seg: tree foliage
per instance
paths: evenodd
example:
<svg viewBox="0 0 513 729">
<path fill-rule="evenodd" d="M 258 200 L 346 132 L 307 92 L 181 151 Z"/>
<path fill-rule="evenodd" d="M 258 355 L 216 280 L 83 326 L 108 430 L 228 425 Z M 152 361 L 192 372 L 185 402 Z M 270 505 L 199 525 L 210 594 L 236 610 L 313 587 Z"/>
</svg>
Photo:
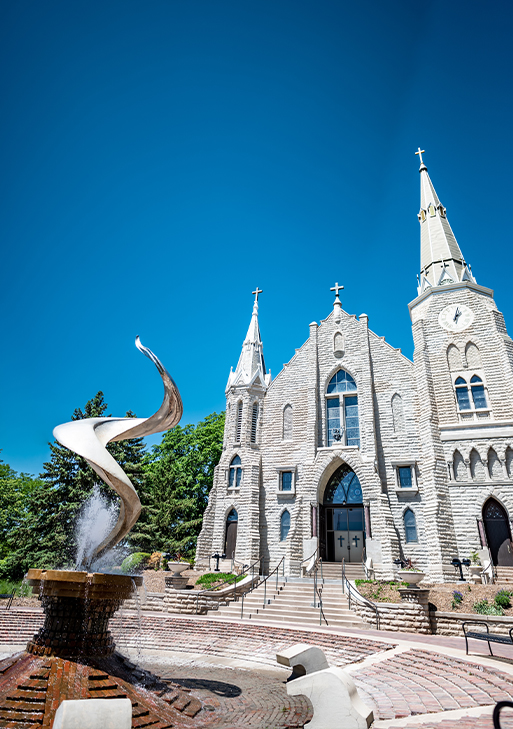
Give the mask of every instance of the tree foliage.
<svg viewBox="0 0 513 729">
<path fill-rule="evenodd" d="M 157 550 L 174 553 L 178 552 L 189 557 L 194 556 L 197 537 L 201 528 L 203 513 L 208 502 L 208 496 L 213 483 L 214 469 L 221 457 L 224 425 L 224 414 L 213 413 L 196 425 L 177 426 L 164 434 L 161 444 L 154 446 L 145 463 L 145 480 L 141 497 L 143 507 L 141 516 L 130 537 L 130 542 L 146 552 Z"/>
<path fill-rule="evenodd" d="M 22 519 L 8 530 L 6 538 L 8 553 L 0 563 L 0 576 L 16 578 L 24 574 L 29 567 L 68 567 L 74 564 L 76 545 L 73 534 L 76 518 L 82 506 L 92 492 L 94 484 L 101 481 L 86 461 L 55 441 L 50 444 L 50 460 L 45 463 L 40 479 L 25 499 Z M 144 447 L 142 439 L 131 439 L 108 444 L 107 448 L 132 481 L 136 489 L 140 489 L 144 475 L 142 466 Z M 101 390 L 86 405 L 84 410 L 76 409 L 71 420 L 104 416 L 107 407 Z M 111 501 L 119 499 L 114 491 L 101 482 L 99 486 L 102 492 Z M 129 411 L 126 417 L 134 417 Z"/>
</svg>

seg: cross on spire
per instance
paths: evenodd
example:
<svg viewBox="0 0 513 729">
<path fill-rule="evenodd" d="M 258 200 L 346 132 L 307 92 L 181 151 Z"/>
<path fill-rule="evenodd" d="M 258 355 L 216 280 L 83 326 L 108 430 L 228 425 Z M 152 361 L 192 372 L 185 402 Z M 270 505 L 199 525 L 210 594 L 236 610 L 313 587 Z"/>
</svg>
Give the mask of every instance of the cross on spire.
<svg viewBox="0 0 513 729">
<path fill-rule="evenodd" d="M 255 295 L 255 303 L 259 302 L 258 301 L 258 295 L 263 292 L 263 291 L 258 288 L 258 286 L 257 286 L 255 291 L 252 292 L 253 295 Z"/>
<path fill-rule="evenodd" d="M 336 296 L 338 299 L 339 295 L 339 291 L 344 289 L 344 286 L 338 284 L 338 281 L 333 288 L 332 286 L 330 289 L 330 291 L 334 291 L 336 292 Z"/>
<path fill-rule="evenodd" d="M 421 150 L 420 146 L 419 148 L 418 146 L 418 151 L 414 153 L 417 155 L 419 155 L 420 160 L 420 164 L 423 165 L 424 163 L 423 164 L 422 154 L 425 153 L 425 150 Z"/>
</svg>

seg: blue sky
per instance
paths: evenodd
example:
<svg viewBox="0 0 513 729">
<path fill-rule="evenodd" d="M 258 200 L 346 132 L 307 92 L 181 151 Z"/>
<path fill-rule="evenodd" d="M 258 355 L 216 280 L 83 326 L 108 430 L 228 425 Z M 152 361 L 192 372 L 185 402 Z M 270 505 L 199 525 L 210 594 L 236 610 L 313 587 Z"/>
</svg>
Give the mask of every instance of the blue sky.
<svg viewBox="0 0 513 729">
<path fill-rule="evenodd" d="M 370 328 L 412 357 L 412 341 L 407 303 L 415 297 L 419 257 L 419 186 L 417 146 L 426 149 L 425 161 L 460 245 L 479 283 L 494 288 L 499 309 L 513 322 L 510 282 L 512 76 L 511 3 L 378 1 L 312 0 L 195 0 L 19 1 L 0 6 L 1 178 L 0 198 L 2 329 L 0 446 L 2 459 L 17 469 L 37 473 L 47 458 L 52 429 L 101 389 L 114 416 L 132 408 L 139 416 L 151 415 L 161 402 L 161 379 L 134 346 L 135 334 L 161 358 L 179 385 L 185 405 L 183 424 L 224 408 L 224 389 L 231 364 L 235 367 L 251 313 L 253 288 L 260 286 L 260 322 L 267 365 L 275 376 L 308 336 L 308 324 L 329 315 L 334 281 L 343 282 L 342 306 L 353 314 L 368 313 Z"/>
</svg>

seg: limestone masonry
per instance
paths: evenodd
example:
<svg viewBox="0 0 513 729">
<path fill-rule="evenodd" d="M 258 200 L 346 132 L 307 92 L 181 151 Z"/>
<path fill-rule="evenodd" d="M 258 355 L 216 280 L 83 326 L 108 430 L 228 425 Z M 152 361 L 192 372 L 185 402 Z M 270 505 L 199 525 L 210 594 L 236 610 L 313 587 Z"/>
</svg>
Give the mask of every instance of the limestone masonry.
<svg viewBox="0 0 513 729">
<path fill-rule="evenodd" d="M 311 323 L 309 337 L 273 381 L 266 370 L 258 321 L 258 288 L 248 331 L 236 370 L 230 372 L 226 392 L 226 420 L 223 449 L 197 545 L 197 562 L 204 563 L 213 552 L 224 553 L 243 565 L 262 559 L 264 571 L 272 569 L 284 558 L 285 574 L 298 575 L 314 553 L 329 562 L 365 562 L 378 578 L 392 578 L 396 559 L 411 559 L 435 581 L 454 580 L 453 557 L 468 558 L 473 550 L 479 551 L 482 564 L 513 565 L 510 518 L 513 508 L 513 344 L 490 289 L 478 284 L 461 252 L 421 157 L 421 207 L 418 215 L 421 232 L 421 263 L 417 298 L 409 304 L 415 349 L 413 363 L 369 329 L 367 315 L 349 315 L 342 308 L 336 283 L 333 311 L 319 324 Z"/>
</svg>

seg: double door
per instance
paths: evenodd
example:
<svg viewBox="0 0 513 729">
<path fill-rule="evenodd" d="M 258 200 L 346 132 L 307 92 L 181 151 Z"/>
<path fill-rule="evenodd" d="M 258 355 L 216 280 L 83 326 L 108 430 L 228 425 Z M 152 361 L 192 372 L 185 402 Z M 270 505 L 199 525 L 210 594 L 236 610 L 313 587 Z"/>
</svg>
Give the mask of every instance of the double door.
<svg viewBox="0 0 513 729">
<path fill-rule="evenodd" d="M 344 559 L 350 563 L 358 563 L 362 561 L 365 537 L 364 524 L 364 514 L 362 506 L 336 506 L 332 507 L 325 507 L 326 549 L 325 560 L 340 562 Z"/>
</svg>

